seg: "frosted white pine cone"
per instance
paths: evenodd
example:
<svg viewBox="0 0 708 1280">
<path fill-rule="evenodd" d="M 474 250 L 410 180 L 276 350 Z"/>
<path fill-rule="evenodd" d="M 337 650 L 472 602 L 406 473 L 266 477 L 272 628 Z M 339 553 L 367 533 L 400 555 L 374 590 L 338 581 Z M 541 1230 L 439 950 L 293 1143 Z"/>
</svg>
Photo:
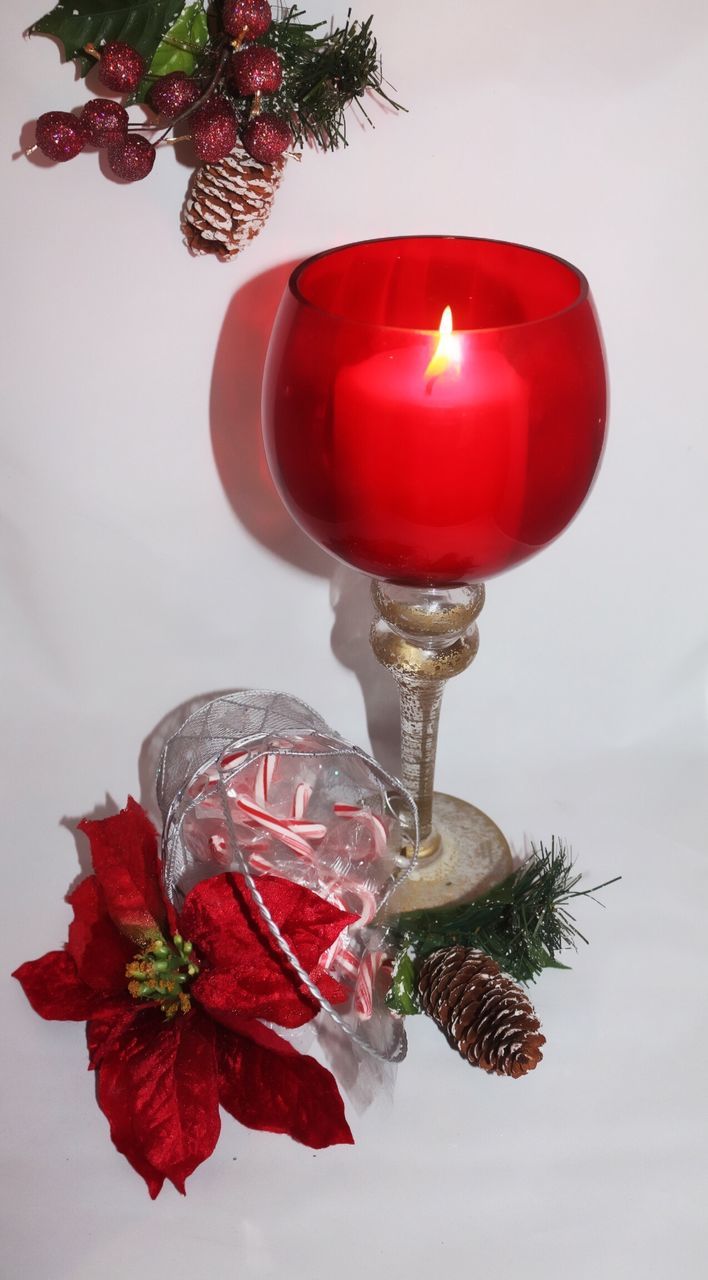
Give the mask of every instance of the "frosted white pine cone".
<svg viewBox="0 0 708 1280">
<path fill-rule="evenodd" d="M 224 159 L 216 163 L 202 165 L 195 173 L 182 216 L 182 228 L 189 250 L 195 254 L 216 253 L 221 260 L 228 260 L 236 255 L 260 232 L 268 218 L 275 192 L 282 178 L 287 157 L 281 156 L 271 164 L 265 164 L 250 157 L 239 141 L 233 151 Z"/>
</svg>

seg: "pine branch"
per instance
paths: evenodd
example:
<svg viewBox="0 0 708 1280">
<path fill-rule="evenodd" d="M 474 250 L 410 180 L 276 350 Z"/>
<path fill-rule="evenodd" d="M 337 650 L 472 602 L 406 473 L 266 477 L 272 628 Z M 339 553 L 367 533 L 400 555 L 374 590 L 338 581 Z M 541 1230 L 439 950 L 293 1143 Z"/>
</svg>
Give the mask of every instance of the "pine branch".
<svg viewBox="0 0 708 1280">
<path fill-rule="evenodd" d="M 434 950 L 458 944 L 480 948 L 496 960 L 502 969 L 521 982 L 532 982 L 546 967 L 566 968 L 558 958 L 563 950 L 577 949 L 578 941 L 588 942 L 578 929 L 569 906 L 576 898 L 589 897 L 622 877 L 617 877 L 588 889 L 580 889 L 581 874 L 575 871 L 570 851 L 563 842 L 553 837 L 550 846 L 532 846 L 532 854 L 525 863 L 501 884 L 473 902 L 435 910 L 404 913 L 394 923 L 393 932 L 401 947 L 419 963 Z"/>
<path fill-rule="evenodd" d="M 372 31 L 372 16 L 362 23 L 348 17 L 345 26 L 318 35 L 325 23 L 306 24 L 300 21 L 305 11 L 292 7 L 281 20 L 274 23 L 263 42 L 271 45 L 283 58 L 285 70 L 284 86 L 272 100 L 273 110 L 289 119 L 297 144 L 309 141 L 322 148 L 331 150 L 347 145 L 346 109 L 354 103 L 371 123 L 362 102 L 367 93 L 377 97 L 396 110 L 404 109 L 386 93 L 377 42 Z"/>
</svg>

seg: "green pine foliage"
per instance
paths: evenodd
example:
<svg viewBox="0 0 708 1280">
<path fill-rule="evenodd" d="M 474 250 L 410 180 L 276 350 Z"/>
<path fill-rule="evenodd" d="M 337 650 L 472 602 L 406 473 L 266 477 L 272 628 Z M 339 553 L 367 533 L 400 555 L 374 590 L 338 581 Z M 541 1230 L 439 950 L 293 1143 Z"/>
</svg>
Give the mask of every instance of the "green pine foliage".
<svg viewBox="0 0 708 1280">
<path fill-rule="evenodd" d="M 297 142 L 310 141 L 325 150 L 347 145 L 346 108 L 354 103 L 370 123 L 363 101 L 368 93 L 377 97 L 397 111 L 402 108 L 386 93 L 377 43 L 372 30 L 372 16 L 362 23 L 348 19 L 344 27 L 328 30 L 326 23 L 307 24 L 302 22 L 305 11 L 292 7 L 282 20 L 274 23 L 263 42 L 271 45 L 283 59 L 286 72 L 282 89 L 272 100 L 273 110 L 288 118 Z"/>
<path fill-rule="evenodd" d="M 532 846 L 531 856 L 501 884 L 474 901 L 442 908 L 405 913 L 399 916 L 391 929 L 399 950 L 388 1000 L 389 1006 L 399 1012 L 410 1012 L 417 1008 L 416 975 L 420 963 L 433 951 L 455 945 L 475 947 L 489 954 L 506 973 L 522 983 L 533 982 L 545 968 L 568 968 L 558 959 L 561 954 L 587 940 L 578 929 L 570 908 L 576 898 L 589 897 L 621 877 L 587 889 L 579 888 L 582 877 L 575 869 L 568 846 L 554 837 L 549 846 Z"/>
</svg>

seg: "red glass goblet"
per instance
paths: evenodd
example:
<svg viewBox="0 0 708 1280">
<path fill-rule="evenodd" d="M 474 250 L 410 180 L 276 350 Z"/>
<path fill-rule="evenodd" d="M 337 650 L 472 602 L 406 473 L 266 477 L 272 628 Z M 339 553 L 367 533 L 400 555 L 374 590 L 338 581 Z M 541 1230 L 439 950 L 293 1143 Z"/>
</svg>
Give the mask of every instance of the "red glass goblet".
<svg viewBox="0 0 708 1280">
<path fill-rule="evenodd" d="M 423 891 L 427 903 L 479 891 L 508 867 L 508 846 L 493 823 L 469 804 L 432 794 L 438 718 L 444 680 L 467 667 L 477 650 L 476 618 L 485 599 L 482 581 L 539 551 L 567 526 L 588 493 L 600 460 L 605 430 L 606 388 L 602 343 L 586 279 L 576 268 L 553 255 L 511 243 L 459 237 L 408 237 L 363 242 L 330 250 L 302 263 L 291 276 L 271 337 L 264 386 L 264 427 L 269 464 L 282 499 L 303 530 L 335 556 L 373 576 L 379 620 L 372 635 L 375 653 L 397 678 L 401 694 L 403 779 L 418 800 L 423 852 L 432 858 Z"/>
</svg>

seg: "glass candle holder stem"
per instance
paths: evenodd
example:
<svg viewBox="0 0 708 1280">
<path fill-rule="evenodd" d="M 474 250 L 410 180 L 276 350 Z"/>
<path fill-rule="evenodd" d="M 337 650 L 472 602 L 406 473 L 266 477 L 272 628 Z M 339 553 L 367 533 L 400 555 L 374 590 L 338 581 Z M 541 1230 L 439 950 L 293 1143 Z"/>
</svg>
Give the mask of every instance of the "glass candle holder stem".
<svg viewBox="0 0 708 1280">
<path fill-rule="evenodd" d="M 482 584 L 445 588 L 422 588 L 403 586 L 375 580 L 372 586 L 372 596 L 377 615 L 371 633 L 371 642 L 376 658 L 392 673 L 398 684 L 401 710 L 401 754 L 403 783 L 416 799 L 420 825 L 421 857 L 433 857 L 440 849 L 440 834 L 434 830 L 433 811 L 434 778 L 439 717 L 445 682 L 466 669 L 475 657 L 479 642 L 476 620 L 484 604 L 485 589 Z"/>
</svg>

